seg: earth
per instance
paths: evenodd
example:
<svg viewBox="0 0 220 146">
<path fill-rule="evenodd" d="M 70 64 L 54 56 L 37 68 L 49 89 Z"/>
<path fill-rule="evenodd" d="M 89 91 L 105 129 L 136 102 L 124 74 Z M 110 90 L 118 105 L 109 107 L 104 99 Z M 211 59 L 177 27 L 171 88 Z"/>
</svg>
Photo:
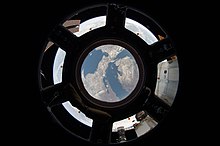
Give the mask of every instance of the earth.
<svg viewBox="0 0 220 146">
<path fill-rule="evenodd" d="M 139 79 L 139 71 L 138 66 L 132 54 L 126 49 L 120 46 L 111 44 L 106 44 L 108 45 L 103 45 L 98 47 L 94 49 L 88 54 L 83 63 L 81 69 L 81 77 L 85 88 L 90 95 L 96 99 L 106 102 L 115 102 L 120 101 L 126 98 L 135 88 Z"/>
</svg>

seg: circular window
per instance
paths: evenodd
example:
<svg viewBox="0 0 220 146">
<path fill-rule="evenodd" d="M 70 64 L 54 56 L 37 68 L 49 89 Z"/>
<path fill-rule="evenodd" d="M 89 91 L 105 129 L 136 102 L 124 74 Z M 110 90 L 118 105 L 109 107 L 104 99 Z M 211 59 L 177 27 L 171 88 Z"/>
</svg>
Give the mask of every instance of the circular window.
<svg viewBox="0 0 220 146">
<path fill-rule="evenodd" d="M 141 11 L 129 6 L 115 3 L 104 3 L 90 6 L 77 10 L 66 18 L 51 30 L 46 41 L 45 46 L 42 51 L 41 58 L 39 62 L 39 84 L 42 100 L 56 121 L 67 131 L 79 139 L 93 143 L 109 144 L 124 143 L 137 140 L 141 137 L 146 135 L 164 120 L 171 108 L 177 94 L 179 81 L 179 73 L 178 54 L 170 36 L 156 21 Z"/>
<path fill-rule="evenodd" d="M 139 71 L 137 63 L 135 59 L 131 53 L 126 49 L 117 45 L 109 44 L 107 45 L 103 45 L 98 47 L 94 49 L 88 54 L 83 62 L 81 69 L 81 78 L 84 86 L 87 92 L 93 97 L 98 100 L 106 102 L 115 102 L 120 101 L 126 98 L 135 88 L 138 82 L 139 76 Z"/>
<path fill-rule="evenodd" d="M 76 81 L 79 88 L 83 96 L 82 98 L 90 104 L 104 108 L 113 108 L 125 106 L 127 103 L 131 102 L 136 98 L 140 91 L 139 87 L 143 85 L 144 78 L 144 66 L 140 56 L 136 49 L 127 43 L 122 41 L 118 39 L 112 39 L 103 39 L 90 44 L 82 51 L 77 62 L 75 73 Z"/>
</svg>

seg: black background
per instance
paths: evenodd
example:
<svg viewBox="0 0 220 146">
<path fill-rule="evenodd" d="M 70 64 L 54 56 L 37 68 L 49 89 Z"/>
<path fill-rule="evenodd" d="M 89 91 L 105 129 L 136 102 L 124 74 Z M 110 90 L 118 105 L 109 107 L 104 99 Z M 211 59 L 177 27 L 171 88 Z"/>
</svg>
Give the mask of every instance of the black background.
<svg viewBox="0 0 220 146">
<path fill-rule="evenodd" d="M 44 44 L 49 31 L 66 16 L 70 14 L 78 7 L 98 2 L 105 2 L 105 0 L 82 0 L 80 1 L 67 3 L 63 1 L 55 2 L 54 1 L 49 4 L 45 2 L 29 2 L 20 5 L 14 9 L 9 4 L 6 12 L 7 16 L 4 19 L 2 28 L 6 30 L 6 34 L 1 34 L 6 37 L 7 42 L 3 40 L 3 44 L 6 43 L 6 60 L 4 59 L 3 67 L 7 78 L 1 80 L 7 80 L 3 84 L 6 88 L 2 97 L 4 102 L 2 102 L 3 110 L 3 123 L 4 134 L 9 138 L 8 142 L 31 145 L 36 144 L 67 145 L 65 144 L 78 145 L 85 143 L 73 137 L 53 121 L 47 110 L 43 105 L 40 98 L 37 81 L 37 70 L 40 51 Z M 205 30 L 201 30 L 200 26 L 209 21 L 207 17 L 200 17 L 205 13 L 199 4 L 193 5 L 188 1 L 179 1 L 175 2 L 167 1 L 127 1 L 119 0 L 122 2 L 143 10 L 162 25 L 174 40 L 178 54 L 180 69 L 180 89 L 171 111 L 166 120 L 153 134 L 143 138 L 138 141 L 138 145 L 177 145 L 181 144 L 188 145 L 200 142 L 207 141 L 207 135 L 211 134 L 211 130 L 215 128 L 215 124 L 208 125 L 211 123 L 206 117 L 215 117 L 210 112 L 210 99 L 212 102 L 212 92 L 208 92 L 211 85 L 206 83 L 206 80 L 211 80 L 211 76 L 205 73 L 213 68 L 209 64 L 204 67 L 204 62 L 209 62 L 208 55 L 201 55 L 208 52 L 204 41 Z M 201 60 L 205 60 L 202 64 L 201 65 Z M 5 54 L 2 54 L 3 59 Z"/>
</svg>

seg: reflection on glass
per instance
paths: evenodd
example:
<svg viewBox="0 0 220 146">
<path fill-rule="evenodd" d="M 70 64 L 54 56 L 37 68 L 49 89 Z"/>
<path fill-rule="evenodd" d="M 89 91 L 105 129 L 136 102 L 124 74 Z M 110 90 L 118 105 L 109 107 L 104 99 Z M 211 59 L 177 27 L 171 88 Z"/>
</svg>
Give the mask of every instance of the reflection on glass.
<svg viewBox="0 0 220 146">
<path fill-rule="evenodd" d="M 77 108 L 71 105 L 72 104 L 68 101 L 66 102 L 64 102 L 63 105 L 66 109 L 68 112 L 69 113 L 75 118 L 82 123 L 90 127 L 92 127 L 92 124 L 93 120 L 89 118 Z"/>
<path fill-rule="evenodd" d="M 169 59 L 170 60 L 165 60 L 159 63 L 158 62 L 157 69 L 158 67 L 157 78 L 157 82 L 155 92 L 156 95 L 165 102 L 169 105 L 171 106 L 173 102 L 177 92 L 179 80 L 179 72 L 178 61 L 176 56 L 174 56 Z"/>
<path fill-rule="evenodd" d="M 137 135 L 137 137 L 139 137 L 143 135 L 155 127 L 158 123 L 152 118 L 144 111 L 139 111 L 141 112 L 137 113 L 135 117 L 136 117 L 137 121 L 139 121 L 139 123 L 134 124 L 134 128 Z"/>
<path fill-rule="evenodd" d="M 142 39 L 149 45 L 150 45 L 158 41 L 158 40 L 154 34 L 147 28 L 138 22 L 134 20 L 127 18 L 126 19 L 125 24 L 125 28 L 136 34 Z"/>
<path fill-rule="evenodd" d="M 66 55 L 66 52 L 63 50 L 59 48 L 57 51 L 54 61 L 53 70 L 53 80 L 54 84 L 57 84 L 62 82 L 62 73 L 63 69 L 64 59 Z"/>
<path fill-rule="evenodd" d="M 95 17 L 91 19 L 87 20 L 79 25 L 79 31 L 74 33 L 77 37 L 79 37 L 84 34 L 92 30 L 105 26 L 106 22 L 105 19 L 106 21 L 106 16 L 98 16 L 100 17 Z"/>
<path fill-rule="evenodd" d="M 109 44 L 110 45 L 103 45 L 98 47 L 90 52 L 85 59 L 82 65 L 81 70 L 81 77 L 85 88 L 90 95 L 96 99 L 107 102 L 115 102 L 120 101 L 126 98 L 135 88 L 139 79 L 139 71 L 138 66 L 132 54 L 127 50 L 121 46 Z"/>
</svg>

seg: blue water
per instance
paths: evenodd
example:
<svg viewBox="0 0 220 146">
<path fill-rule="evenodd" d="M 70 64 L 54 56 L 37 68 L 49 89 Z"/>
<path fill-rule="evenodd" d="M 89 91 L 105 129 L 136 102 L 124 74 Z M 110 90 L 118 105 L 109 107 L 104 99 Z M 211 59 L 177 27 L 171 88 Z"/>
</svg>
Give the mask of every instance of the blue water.
<svg viewBox="0 0 220 146">
<path fill-rule="evenodd" d="M 132 54 L 128 51 L 124 49 L 124 50 L 119 53 L 116 58 L 118 60 L 123 58 L 126 57 L 126 56 L 131 58 L 132 60 L 133 58 Z"/>
<path fill-rule="evenodd" d="M 95 50 L 95 49 L 92 51 L 91 52 L 92 55 L 89 54 L 84 61 L 82 65 L 81 72 L 84 68 L 84 76 L 85 76 L 89 73 L 94 74 L 97 69 L 99 63 L 103 57 L 104 56 L 108 56 L 108 54 L 106 53 L 104 53 L 100 50 Z"/>
<path fill-rule="evenodd" d="M 117 56 L 115 61 L 114 62 L 110 62 L 107 67 L 105 77 L 103 78 L 103 82 L 105 86 L 108 84 L 109 84 L 111 88 L 116 95 L 120 100 L 126 98 L 124 97 L 128 95 L 128 93 L 122 86 L 118 79 L 118 75 L 122 75 L 122 74 L 119 70 L 118 72 L 118 68 L 115 63 L 118 60 L 123 58 L 127 56 L 133 59 L 133 56 L 126 50 L 122 50 Z M 104 53 L 100 50 L 95 50 L 95 49 L 89 53 L 82 65 L 81 71 L 84 70 L 84 76 L 85 76 L 89 73 L 93 74 L 96 72 L 99 62 L 102 60 L 103 56 L 108 56 L 108 53 Z M 107 92 L 109 93 L 108 89 Z"/>
<path fill-rule="evenodd" d="M 110 62 L 108 65 L 107 69 L 106 70 L 106 75 L 103 79 L 103 82 L 106 83 L 106 79 L 108 81 L 112 89 L 115 93 L 118 98 L 122 99 L 129 94 L 128 93 L 125 89 L 124 90 L 121 84 L 118 79 L 118 73 L 122 74 L 118 71 L 118 67 L 117 67 L 114 62 Z"/>
</svg>

